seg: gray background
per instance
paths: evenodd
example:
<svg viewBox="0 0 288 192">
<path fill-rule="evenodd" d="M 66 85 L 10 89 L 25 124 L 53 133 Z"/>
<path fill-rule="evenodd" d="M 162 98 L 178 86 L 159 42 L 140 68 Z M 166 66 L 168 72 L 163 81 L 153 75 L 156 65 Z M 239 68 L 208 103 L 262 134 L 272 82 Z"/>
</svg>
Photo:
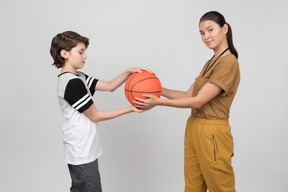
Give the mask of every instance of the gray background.
<svg viewBox="0 0 288 192">
<path fill-rule="evenodd" d="M 209 0 L 203 1 L 181 0 L 105 0 L 85 1 L 67 0 L 63 1 L 11 0 L 1 0 L 0 13 L 1 96 L 0 163 L 0 181 L 1 191 L 16 192 L 20 191 L 35 192 L 68 191 L 70 184 L 68 169 L 63 160 L 62 131 L 63 117 L 58 105 L 56 94 L 57 77 L 59 70 L 51 66 L 52 62 L 49 52 L 51 40 L 57 33 L 71 29 L 90 38 L 90 45 L 87 51 L 88 59 L 83 72 L 103 80 L 109 80 L 131 66 L 145 66 L 154 70 L 164 86 L 172 89 L 187 90 L 192 83 L 204 64 L 214 54 L 202 43 L 198 30 L 198 21 L 205 12 L 212 10 L 219 10 L 232 26 L 235 45 L 238 51 L 242 77 L 238 93 L 232 106 L 230 119 L 235 145 L 235 155 L 232 161 L 235 169 L 237 191 L 287 192 L 288 153 L 287 146 L 287 97 L 287 56 L 288 2 L 283 0 L 265 1 L 259 0 L 255 1 Z M 157 107 L 143 114 L 131 114 L 115 119 L 99 123 L 104 152 L 99 161 L 103 187 L 105 192 L 167 192 L 184 191 L 183 166 L 183 148 L 185 125 L 191 110 L 165 107 Z M 97 92 L 93 98 L 99 110 L 111 110 L 129 106 L 124 94 L 124 85 L 113 93 Z"/>
</svg>

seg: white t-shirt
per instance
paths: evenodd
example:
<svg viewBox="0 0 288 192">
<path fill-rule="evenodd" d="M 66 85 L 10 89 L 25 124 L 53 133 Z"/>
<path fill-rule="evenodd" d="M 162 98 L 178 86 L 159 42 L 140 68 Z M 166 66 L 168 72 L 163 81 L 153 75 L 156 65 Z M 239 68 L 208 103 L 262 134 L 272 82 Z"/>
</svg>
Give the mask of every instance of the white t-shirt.
<svg viewBox="0 0 288 192">
<path fill-rule="evenodd" d="M 58 75 L 58 96 L 59 104 L 65 118 L 65 122 L 63 127 L 64 137 L 64 161 L 68 163 L 68 164 L 77 165 L 89 163 L 97 159 L 102 153 L 102 148 L 99 135 L 99 129 L 98 124 L 93 122 L 82 113 L 90 107 L 93 103 L 92 97 L 95 91 L 95 87 L 98 81 L 97 79 L 88 76 L 81 72 L 77 72 L 76 75 L 68 72 Z"/>
</svg>

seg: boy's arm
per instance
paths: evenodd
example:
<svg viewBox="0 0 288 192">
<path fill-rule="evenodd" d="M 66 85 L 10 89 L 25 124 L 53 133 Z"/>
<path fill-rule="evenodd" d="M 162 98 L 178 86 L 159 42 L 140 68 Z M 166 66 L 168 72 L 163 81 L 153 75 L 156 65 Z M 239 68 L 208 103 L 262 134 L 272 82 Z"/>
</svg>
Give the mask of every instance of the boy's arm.
<svg viewBox="0 0 288 192">
<path fill-rule="evenodd" d="M 97 111 L 97 110 L 94 104 L 92 104 L 88 109 L 83 112 L 92 122 L 97 122 L 112 119 L 117 117 L 131 112 L 136 112 L 141 113 L 144 112 L 138 109 L 133 106 L 128 107 L 126 108 L 110 111 Z"/>
<path fill-rule="evenodd" d="M 112 92 L 122 85 L 132 73 L 137 72 L 141 73 L 143 69 L 144 70 L 148 71 L 152 73 L 153 73 L 152 71 L 144 67 L 132 67 L 126 70 L 122 73 L 110 81 L 105 81 L 99 80 L 96 85 L 95 88 L 95 90 L 106 91 L 108 91 Z"/>
<path fill-rule="evenodd" d="M 91 121 L 96 122 L 110 119 L 135 111 L 133 112 L 138 112 L 140 113 L 144 111 L 142 110 L 137 109 L 133 106 L 122 109 L 111 111 L 97 111 L 97 110 L 87 89 L 85 86 L 83 81 L 79 78 L 74 78 L 69 81 L 65 89 L 64 98 L 71 106 L 73 108 L 79 112 L 82 113 L 88 117 Z"/>
</svg>

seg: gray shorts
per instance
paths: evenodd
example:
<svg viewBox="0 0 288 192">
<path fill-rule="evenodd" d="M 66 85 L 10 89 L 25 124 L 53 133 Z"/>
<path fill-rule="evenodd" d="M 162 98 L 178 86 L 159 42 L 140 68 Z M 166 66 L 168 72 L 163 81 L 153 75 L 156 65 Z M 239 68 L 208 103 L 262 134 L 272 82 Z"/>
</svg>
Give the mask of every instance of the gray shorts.
<svg viewBox="0 0 288 192">
<path fill-rule="evenodd" d="M 68 166 L 70 174 L 72 181 L 72 185 L 70 189 L 71 192 L 102 192 L 101 182 L 100 177 L 100 175 L 98 167 L 98 159 L 96 159 L 96 160 L 90 163 L 79 165 L 74 165 L 68 164 Z"/>
</svg>

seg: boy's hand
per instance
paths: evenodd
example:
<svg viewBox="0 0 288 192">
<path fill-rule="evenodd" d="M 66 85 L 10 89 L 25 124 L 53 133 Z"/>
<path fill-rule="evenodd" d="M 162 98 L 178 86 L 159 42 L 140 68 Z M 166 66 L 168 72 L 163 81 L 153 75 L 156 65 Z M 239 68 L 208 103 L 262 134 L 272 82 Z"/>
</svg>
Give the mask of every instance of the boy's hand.
<svg viewBox="0 0 288 192">
<path fill-rule="evenodd" d="M 127 71 L 127 72 L 131 73 L 131 74 L 135 72 L 142 73 L 143 70 L 147 71 L 151 73 L 155 74 L 153 71 L 147 68 L 143 67 L 130 67 L 132 68 L 128 68 Z"/>
<path fill-rule="evenodd" d="M 145 111 L 140 109 L 139 109 L 132 105 L 131 107 L 132 111 L 139 113 L 143 113 Z"/>
</svg>

